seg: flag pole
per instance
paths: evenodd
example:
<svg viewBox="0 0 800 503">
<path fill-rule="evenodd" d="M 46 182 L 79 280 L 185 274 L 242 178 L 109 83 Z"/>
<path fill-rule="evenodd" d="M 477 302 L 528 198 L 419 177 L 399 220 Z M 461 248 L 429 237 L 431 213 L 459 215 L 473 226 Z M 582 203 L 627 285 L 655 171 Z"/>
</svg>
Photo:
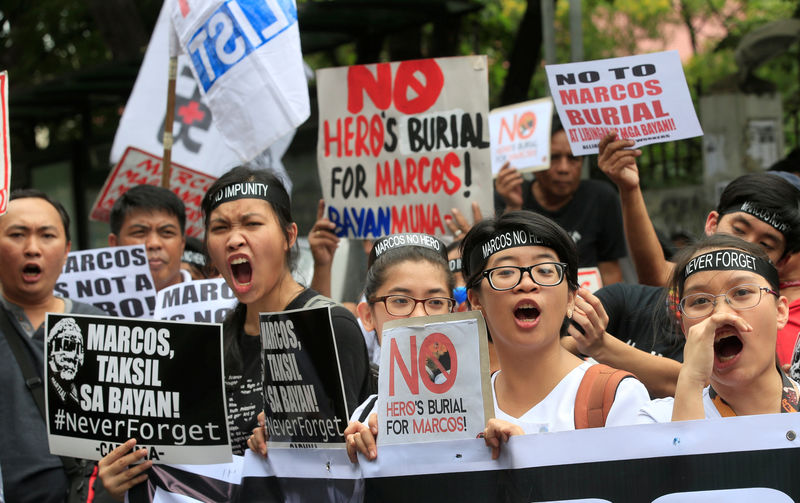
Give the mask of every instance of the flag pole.
<svg viewBox="0 0 800 503">
<path fill-rule="evenodd" d="M 175 111 L 176 88 L 177 66 L 178 43 L 176 34 L 173 27 L 170 28 L 170 51 L 168 81 L 167 107 L 164 127 L 163 140 L 164 154 L 163 152 L 161 186 L 168 189 L 171 175 L 171 157 L 173 142 L 173 127 Z"/>
</svg>

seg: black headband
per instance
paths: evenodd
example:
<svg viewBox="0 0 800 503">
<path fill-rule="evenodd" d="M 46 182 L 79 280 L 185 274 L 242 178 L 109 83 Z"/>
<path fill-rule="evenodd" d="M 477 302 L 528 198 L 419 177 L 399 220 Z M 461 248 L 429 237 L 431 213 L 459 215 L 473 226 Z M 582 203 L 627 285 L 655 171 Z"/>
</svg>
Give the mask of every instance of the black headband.
<svg viewBox="0 0 800 503">
<path fill-rule="evenodd" d="M 775 211 L 765 209 L 757 206 L 749 201 L 745 201 L 739 205 L 733 205 L 719 212 L 720 216 L 736 212 L 744 212 L 755 217 L 771 226 L 783 234 L 791 230 L 791 226 L 782 219 L 780 217 Z"/>
<path fill-rule="evenodd" d="M 199 267 L 203 267 L 206 265 L 206 261 L 205 256 L 201 253 L 189 250 L 185 250 L 182 255 L 181 262 L 187 263 Z"/>
<path fill-rule="evenodd" d="M 448 265 L 451 272 L 454 273 L 458 273 L 462 271 L 462 261 L 461 257 L 457 257 L 459 258 L 452 259 L 448 261 Z"/>
<path fill-rule="evenodd" d="M 550 243 L 526 229 L 515 229 L 495 235 L 485 241 L 479 246 L 474 248 L 470 254 L 469 260 L 471 275 L 480 269 L 480 264 L 494 254 L 505 249 L 522 246 L 541 246 L 552 247 Z"/>
<path fill-rule="evenodd" d="M 442 241 L 430 235 L 419 233 L 406 233 L 402 234 L 395 234 L 383 237 L 375 241 L 368 260 L 368 267 L 371 267 L 378 258 L 387 252 L 391 250 L 408 246 L 413 246 L 430 249 L 441 255 L 446 263 L 448 259 L 446 247 Z"/>
<path fill-rule="evenodd" d="M 278 206 L 287 209 L 291 208 L 287 193 L 279 187 L 270 188 L 268 184 L 250 181 L 248 182 L 236 182 L 224 186 L 211 196 L 209 214 L 220 205 L 228 202 L 247 198 L 264 200 L 270 203 L 274 206 Z"/>
<path fill-rule="evenodd" d="M 752 272 L 762 276 L 768 281 L 774 290 L 779 291 L 779 282 L 777 270 L 770 262 L 740 250 L 732 249 L 722 249 L 713 251 L 696 256 L 689 261 L 681 272 L 680 282 L 681 288 L 689 276 L 697 272 L 712 270 L 739 270 Z"/>
</svg>

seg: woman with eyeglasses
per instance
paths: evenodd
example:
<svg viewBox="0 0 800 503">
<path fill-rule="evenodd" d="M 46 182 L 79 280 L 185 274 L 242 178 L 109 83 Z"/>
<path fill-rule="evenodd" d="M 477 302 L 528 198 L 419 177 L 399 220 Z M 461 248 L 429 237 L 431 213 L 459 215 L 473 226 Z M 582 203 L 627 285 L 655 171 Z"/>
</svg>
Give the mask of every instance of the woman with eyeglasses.
<svg viewBox="0 0 800 503">
<path fill-rule="evenodd" d="M 469 302 L 473 308 L 481 310 L 491 334 L 501 369 L 492 376 L 495 416 L 487 425 L 483 436 L 495 459 L 498 455 L 501 443 L 506 442 L 511 435 L 570 430 L 575 429 L 575 406 L 578 389 L 586 371 L 593 364 L 577 358 L 560 344 L 560 337 L 577 330 L 572 321 L 584 330 L 604 330 L 604 313 L 598 299 L 587 295 L 588 301 L 578 296 L 576 244 L 563 229 L 547 217 L 527 211 L 515 211 L 477 223 L 465 236 L 462 246 L 462 264 L 467 281 Z M 639 408 L 650 399 L 645 387 L 632 376 L 620 382 L 605 422 L 608 426 L 634 423 Z"/>
<path fill-rule="evenodd" d="M 454 286 L 454 279 L 448 264 L 446 246 L 439 239 L 423 234 L 395 234 L 377 240 L 370 253 L 364 293 L 365 300 L 357 306 L 359 317 L 366 330 L 375 330 L 379 344 L 382 339 L 382 330 L 385 322 L 395 319 L 451 313 L 456 303 L 451 296 Z M 371 460 L 378 456 L 374 441 L 378 433 L 376 413 L 368 413 L 376 408 L 376 396 L 368 398 L 353 414 L 351 422 L 345 432 L 348 455 L 353 463 L 357 462 L 356 451 L 360 452 Z M 368 415 L 368 424 L 363 423 Z"/>
<path fill-rule="evenodd" d="M 777 365 L 775 354 L 777 331 L 785 325 L 788 317 L 788 301 L 779 294 L 778 274 L 762 248 L 733 236 L 716 234 L 682 251 L 670 282 L 671 291 L 680 299 L 678 307 L 681 328 L 686 340 L 683 365 L 678 378 L 675 397 L 652 401 L 640 410 L 640 422 L 661 422 L 798 411 L 799 385 L 784 374 Z"/>
</svg>

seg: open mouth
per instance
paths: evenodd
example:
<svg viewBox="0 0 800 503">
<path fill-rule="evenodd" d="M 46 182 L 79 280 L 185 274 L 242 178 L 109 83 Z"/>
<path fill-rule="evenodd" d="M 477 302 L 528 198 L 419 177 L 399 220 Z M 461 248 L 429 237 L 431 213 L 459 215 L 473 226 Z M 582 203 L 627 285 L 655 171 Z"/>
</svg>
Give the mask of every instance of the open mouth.
<svg viewBox="0 0 800 503">
<path fill-rule="evenodd" d="M 233 279 L 240 285 L 249 285 L 252 278 L 252 269 L 248 259 L 244 257 L 238 257 L 230 261 L 230 263 Z"/>
<path fill-rule="evenodd" d="M 41 268 L 37 265 L 33 264 L 29 264 L 24 266 L 23 271 L 23 277 L 29 279 L 33 279 L 41 274 Z"/>
<path fill-rule="evenodd" d="M 531 323 L 536 321 L 540 315 L 540 312 L 538 308 L 532 304 L 522 304 L 524 305 L 517 306 L 514 311 L 514 317 L 519 321 L 525 323 Z"/>
<path fill-rule="evenodd" d="M 716 358 L 721 362 L 726 362 L 736 357 L 743 350 L 743 344 L 738 335 L 731 333 L 714 341 L 714 350 Z"/>
</svg>

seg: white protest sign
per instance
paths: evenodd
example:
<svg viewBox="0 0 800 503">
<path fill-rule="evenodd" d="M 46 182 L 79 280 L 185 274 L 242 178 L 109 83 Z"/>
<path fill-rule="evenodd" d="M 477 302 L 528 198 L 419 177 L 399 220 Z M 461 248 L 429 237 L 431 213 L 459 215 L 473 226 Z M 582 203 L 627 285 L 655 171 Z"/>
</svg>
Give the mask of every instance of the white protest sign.
<svg viewBox="0 0 800 503">
<path fill-rule="evenodd" d="M 9 197 L 10 187 L 11 168 L 9 127 L 8 104 L 8 74 L 5 70 L 0 73 L 0 216 L 6 212 Z"/>
<path fill-rule="evenodd" d="M 560 118 L 569 139 L 573 155 L 578 156 L 598 153 L 598 143 L 608 132 L 617 131 L 620 138 L 636 140 L 636 147 L 656 143 L 669 142 L 703 135 L 691 98 L 677 50 L 650 54 L 545 66 L 551 92 Z"/>
<path fill-rule="evenodd" d="M 137 185 L 147 184 L 157 186 L 161 185 L 162 158 L 137 148 L 129 147 L 109 175 L 99 193 L 90 213 L 90 218 L 99 221 L 109 221 L 111 208 L 118 198 L 129 189 Z M 192 237 L 202 237 L 205 231 L 201 206 L 202 198 L 216 178 L 172 162 L 171 166 L 169 188 L 183 201 L 186 208 L 186 235 Z"/>
<path fill-rule="evenodd" d="M 393 320 L 384 324 L 377 407 L 379 430 L 378 443 L 382 445 L 413 442 L 475 438 L 484 428 L 488 419 L 494 416 L 490 385 L 486 327 L 479 311 L 469 311 L 444 315 Z"/>
<path fill-rule="evenodd" d="M 214 121 L 229 148 L 245 161 L 252 159 L 275 142 L 289 133 L 307 119 L 310 114 L 308 89 L 302 57 L 296 7 L 294 0 L 243 1 L 196 0 L 172 3 L 171 19 L 182 49 L 188 54 L 192 71 L 214 117 Z"/>
<path fill-rule="evenodd" d="M 553 100 L 549 97 L 494 109 L 489 114 L 489 123 L 491 134 L 491 150 L 492 172 L 495 176 L 506 162 L 519 171 L 540 171 L 550 168 L 550 138 L 553 107 Z"/>
<path fill-rule="evenodd" d="M 101 309 L 111 316 L 122 316 L 136 318 L 150 318 L 155 307 L 156 293 L 150 270 L 144 245 L 125 246 L 102 248 L 71 252 L 68 256 L 61 274 L 54 288 L 56 293 L 81 302 L 92 304 Z"/>
<path fill-rule="evenodd" d="M 588 289 L 592 294 L 603 286 L 602 279 L 599 269 L 596 267 L 585 267 L 583 268 L 579 268 L 578 273 L 578 281 L 579 287 Z"/>
<path fill-rule="evenodd" d="M 222 278 L 209 279 L 183 282 L 159 290 L 157 294 L 154 319 L 221 323 L 229 311 L 235 307 L 237 301 L 235 295 Z"/>
<path fill-rule="evenodd" d="M 222 359 L 222 328 L 219 324 L 181 323 L 86 315 L 47 313 L 45 329 L 45 402 L 50 450 L 52 454 L 98 460 L 131 437 L 138 438 L 137 448 L 147 448 L 147 459 L 167 463 L 218 463 L 231 461 Z"/>
<path fill-rule="evenodd" d="M 454 207 L 469 215 L 472 202 L 478 202 L 484 214 L 493 213 L 493 203 L 489 151 L 487 62 L 485 55 L 383 63 L 317 70 L 317 86 L 319 109 L 319 127 L 317 153 L 319 175 L 328 218 L 335 223 L 337 236 L 363 239 L 407 232 L 417 232 L 440 236 L 446 234 L 444 219 Z"/>
</svg>

